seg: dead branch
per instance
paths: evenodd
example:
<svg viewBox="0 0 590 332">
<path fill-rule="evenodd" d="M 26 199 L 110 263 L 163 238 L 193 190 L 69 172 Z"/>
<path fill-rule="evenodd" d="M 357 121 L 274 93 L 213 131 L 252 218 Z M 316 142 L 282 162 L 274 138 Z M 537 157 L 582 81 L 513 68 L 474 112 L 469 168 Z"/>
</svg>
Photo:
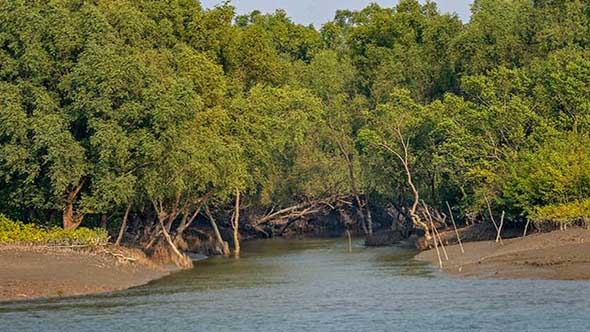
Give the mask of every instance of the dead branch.
<svg viewBox="0 0 590 332">
<path fill-rule="evenodd" d="M 503 242 L 501 236 L 499 236 L 500 231 L 499 226 L 498 226 L 492 213 L 491 206 L 488 199 L 486 195 L 484 195 L 484 198 L 486 202 L 490 218 L 495 228 L 498 235 L 496 241 L 497 243 L 499 239 L 499 241 L 503 246 Z"/>
<path fill-rule="evenodd" d="M 502 211 L 500 224 L 499 227 L 496 239 L 496 243 L 497 242 L 501 241 L 501 234 L 502 228 L 504 224 L 505 211 Z"/>
<path fill-rule="evenodd" d="M 323 205 L 328 206 L 332 210 L 336 209 L 334 202 L 343 202 L 340 196 L 334 196 L 324 199 L 311 201 L 299 204 L 289 207 L 283 209 L 268 215 L 256 221 L 252 226 L 260 226 L 278 220 L 283 220 L 295 217 L 301 217 L 304 215 L 318 212 L 321 210 L 320 206 Z M 314 208 L 315 210 L 313 212 L 308 208 Z M 301 213 L 301 210 L 308 211 L 305 213 Z M 344 203 L 352 205 L 352 203 L 348 202 L 344 202 Z"/>
<path fill-rule="evenodd" d="M 460 235 L 457 228 L 451 208 L 447 200 L 446 204 L 448 208 L 451 219 L 458 242 L 459 243 L 462 254 L 464 254 L 465 253 L 463 245 L 461 240 Z"/>
<path fill-rule="evenodd" d="M 442 260 L 440 254 L 440 252 L 438 248 L 438 245 L 436 236 L 433 237 L 433 238 L 438 260 L 440 269 L 442 270 L 443 269 L 443 265 Z M 434 228 L 434 225 L 431 221 L 431 227 Z"/>
<path fill-rule="evenodd" d="M 259 226 L 269 222 L 284 214 L 303 208 L 304 208 L 310 204 L 308 203 L 303 203 L 301 204 L 300 204 L 283 209 L 276 212 L 268 215 L 258 220 L 254 225 Z"/>
<path fill-rule="evenodd" d="M 424 207 L 429 221 L 430 221 L 432 228 L 433 235 L 435 243 L 436 243 L 438 236 L 438 240 L 447 261 L 449 260 L 449 258 L 443 242 L 439 232 L 435 225 L 432 217 L 429 211 L 428 207 L 424 201 L 422 201 L 422 203 Z"/>
<path fill-rule="evenodd" d="M 522 236 L 523 238 L 526 237 L 528 228 L 530 223 L 530 219 L 528 218 L 527 217 L 527 222 L 525 226 L 524 233 L 523 231 L 523 236 Z"/>
</svg>

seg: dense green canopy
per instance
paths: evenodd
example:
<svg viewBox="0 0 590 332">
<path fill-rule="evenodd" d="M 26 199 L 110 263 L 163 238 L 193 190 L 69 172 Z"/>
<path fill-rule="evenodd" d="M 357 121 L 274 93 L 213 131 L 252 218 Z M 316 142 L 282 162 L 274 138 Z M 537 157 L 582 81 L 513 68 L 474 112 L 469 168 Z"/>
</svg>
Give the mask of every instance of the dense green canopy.
<svg viewBox="0 0 590 332">
<path fill-rule="evenodd" d="M 197 210 L 204 196 L 221 208 L 230 205 L 237 191 L 245 195 L 245 208 L 259 211 L 338 194 L 370 197 L 372 205 L 413 204 L 404 167 L 395 154 L 409 141 L 407 163 L 422 198 L 435 207 L 443 208 L 447 201 L 460 208 L 464 218 L 478 219 L 488 198 L 496 209 L 506 210 L 511 220 L 570 220 L 585 217 L 584 213 L 560 213 L 564 206 L 586 206 L 590 196 L 590 9 L 589 1 L 475 0 L 471 21 L 463 24 L 456 15 L 441 14 L 434 3 L 404 0 L 391 9 L 372 4 L 360 11 L 340 11 L 319 30 L 293 23 L 285 12 L 237 16 L 229 3 L 207 10 L 197 0 L 34 0 L 0 1 L 0 212 L 38 223 L 61 220 L 65 228 L 73 228 L 104 215 L 121 215 L 128 205 L 135 211 L 165 212 L 173 218 Z"/>
</svg>

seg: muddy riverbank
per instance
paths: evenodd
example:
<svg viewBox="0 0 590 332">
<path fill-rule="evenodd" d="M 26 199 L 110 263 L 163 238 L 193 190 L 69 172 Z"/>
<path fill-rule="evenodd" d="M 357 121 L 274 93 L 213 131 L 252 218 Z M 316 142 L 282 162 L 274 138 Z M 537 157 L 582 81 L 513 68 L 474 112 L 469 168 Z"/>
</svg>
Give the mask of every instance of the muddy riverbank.
<svg viewBox="0 0 590 332">
<path fill-rule="evenodd" d="M 101 249 L 88 250 L 54 249 L 30 247 L 0 247 L 0 301 L 27 300 L 38 298 L 51 298 L 102 293 L 120 290 L 146 284 L 154 280 L 159 279 L 177 270 L 174 266 L 163 266 L 152 262 L 141 252 L 128 249 L 110 250 L 106 253 Z M 454 276 L 488 279 L 580 280 L 590 280 L 590 231 L 581 229 L 571 229 L 566 231 L 531 235 L 525 238 L 505 240 L 503 245 L 492 241 L 472 242 L 464 244 L 465 254 L 461 253 L 459 246 L 446 247 L 449 257 L 448 261 L 443 258 L 444 271 Z M 434 249 L 417 254 L 416 259 L 438 265 L 437 255 Z"/>
<path fill-rule="evenodd" d="M 0 248 L 0 301 L 27 300 L 38 298 L 52 298 L 102 293 L 125 289 L 146 284 L 151 281 L 161 278 L 177 270 L 174 266 L 164 266 L 155 264 L 147 259 L 143 253 L 138 250 L 115 248 L 71 249 L 62 249 L 42 247 L 11 247 L 5 246 Z"/>
<path fill-rule="evenodd" d="M 502 245 L 493 241 L 472 242 L 464 244 L 465 254 L 462 254 L 459 245 L 454 245 L 446 248 L 449 258 L 448 262 L 443 256 L 443 270 L 447 273 L 454 276 L 490 279 L 522 279 L 545 280 L 590 280 L 590 231 L 579 228 L 562 231 L 530 235 L 524 238 L 519 238 L 504 240 Z M 438 258 L 435 250 L 430 250 L 417 254 L 416 259 L 420 261 L 427 261 L 438 267 Z"/>
</svg>

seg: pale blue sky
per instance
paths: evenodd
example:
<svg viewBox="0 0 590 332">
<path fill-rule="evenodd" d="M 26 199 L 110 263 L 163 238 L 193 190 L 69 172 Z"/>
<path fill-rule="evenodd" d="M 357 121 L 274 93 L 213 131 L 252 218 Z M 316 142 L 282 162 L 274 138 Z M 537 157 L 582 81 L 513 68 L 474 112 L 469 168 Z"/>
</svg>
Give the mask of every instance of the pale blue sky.
<svg viewBox="0 0 590 332">
<path fill-rule="evenodd" d="M 317 27 L 321 27 L 322 23 L 332 20 L 337 9 L 362 9 L 371 2 L 375 2 L 384 7 L 393 7 L 397 2 L 397 0 L 231 0 L 232 4 L 236 6 L 239 14 L 248 13 L 256 9 L 266 12 L 273 12 L 279 8 L 285 9 L 289 15 L 295 22 L 307 25 L 312 23 Z M 474 0 L 437 0 L 438 8 L 444 12 L 453 12 L 458 14 L 464 21 L 468 21 L 470 14 L 470 5 Z M 211 7 L 224 1 L 222 0 L 200 0 L 205 7 Z"/>
</svg>

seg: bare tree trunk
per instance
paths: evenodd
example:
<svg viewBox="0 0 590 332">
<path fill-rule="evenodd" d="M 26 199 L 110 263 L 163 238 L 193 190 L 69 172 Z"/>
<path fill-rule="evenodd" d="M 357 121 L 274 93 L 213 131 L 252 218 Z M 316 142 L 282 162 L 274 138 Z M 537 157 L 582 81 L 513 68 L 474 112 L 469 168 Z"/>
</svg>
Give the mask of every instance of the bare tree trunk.
<svg viewBox="0 0 590 332">
<path fill-rule="evenodd" d="M 186 242 L 184 241 L 183 234 L 200 212 L 200 205 L 196 210 L 191 217 L 190 212 L 188 205 L 182 209 L 182 218 L 179 224 L 176 228 L 174 235 L 174 242 L 179 248 L 183 248 L 186 246 Z M 190 216 L 190 221 L 189 219 Z"/>
<path fill-rule="evenodd" d="M 396 222 L 395 221 L 395 226 L 392 225 L 392 230 L 398 230 L 400 229 L 399 225 L 400 225 L 399 221 L 402 220 L 401 226 L 401 230 L 404 237 L 410 236 L 409 235 L 409 230 L 410 232 L 408 225 L 407 226 L 408 221 L 413 224 L 412 218 L 404 211 L 405 209 L 402 205 L 403 203 L 401 197 L 400 200 L 399 205 L 394 202 L 391 203 L 392 205 L 395 209 L 397 213 Z"/>
<path fill-rule="evenodd" d="M 409 185 L 414 197 L 414 201 L 409 211 L 413 224 L 418 227 L 422 228 L 425 232 L 425 236 L 428 241 L 430 239 L 430 235 L 429 228 L 427 223 L 422 222 L 420 218 L 417 213 L 417 208 L 420 201 L 420 196 L 416 186 L 413 182 L 412 172 L 411 171 L 409 161 L 409 140 L 407 143 L 404 139 L 400 129 L 398 128 L 397 130 L 399 138 L 403 148 L 403 155 L 399 153 L 386 144 L 381 142 L 381 146 L 383 147 L 398 157 L 404 167 L 407 178 L 408 185 Z"/>
<path fill-rule="evenodd" d="M 189 265 L 185 263 L 187 259 L 187 258 L 184 254 L 180 252 L 174 243 L 169 233 L 166 229 L 164 223 L 164 218 L 159 218 L 161 229 L 162 227 L 162 232 L 167 242 L 170 246 L 173 251 L 179 258 L 182 266 L 184 266 Z"/>
<path fill-rule="evenodd" d="M 497 242 L 499 242 L 501 239 L 501 232 L 503 227 L 505 214 L 505 211 L 503 211 L 501 215 L 501 219 L 497 234 L 496 241 Z"/>
<path fill-rule="evenodd" d="M 392 222 L 390 228 L 392 231 L 396 231 L 400 229 L 399 228 L 398 222 L 400 217 L 400 213 L 398 211 L 394 212 L 397 213 L 394 215 L 393 213 L 391 214 L 390 215 L 392 219 Z"/>
<path fill-rule="evenodd" d="M 64 208 L 63 217 L 63 228 L 66 230 L 74 230 L 79 227 L 83 220 L 84 216 L 84 215 L 79 213 L 75 213 L 74 210 L 73 202 L 67 202 L 65 210 Z"/>
<path fill-rule="evenodd" d="M 181 196 L 179 192 L 177 192 L 175 196 L 175 201 L 171 211 L 168 215 L 168 219 L 166 223 L 165 222 L 165 227 L 166 231 L 170 233 L 172 226 L 172 225 L 178 216 L 181 212 L 182 208 L 181 210 L 179 206 L 180 204 L 180 200 Z"/>
<path fill-rule="evenodd" d="M 184 214 L 181 223 L 177 226 L 176 231 L 176 240 L 182 239 L 184 233 L 192 224 L 196 219 L 200 213 L 203 205 L 211 196 L 214 192 L 209 192 L 196 200 L 193 204 L 195 205 L 196 209 L 190 218 L 187 217 L 189 216 L 188 211 L 190 206 L 187 204 L 184 209 Z"/>
<path fill-rule="evenodd" d="M 239 256 L 240 252 L 239 231 L 240 206 L 240 193 L 239 189 L 236 189 L 235 211 L 233 220 L 232 221 L 233 234 L 234 248 L 234 254 L 235 256 Z"/>
<path fill-rule="evenodd" d="M 163 234 L 166 241 L 172 250 L 175 255 L 179 258 L 176 264 L 181 267 L 188 268 L 192 267 L 192 262 L 189 257 L 180 252 L 176 246 L 170 234 L 166 228 L 165 221 L 170 219 L 170 217 L 164 210 L 161 202 L 159 202 L 160 209 L 156 203 L 157 202 L 152 202 L 158 218 L 161 233 Z M 158 237 L 160 232 L 157 232 L 154 238 Z"/>
<path fill-rule="evenodd" d="M 148 243 L 144 246 L 144 249 L 148 250 L 149 249 L 156 243 L 159 238 L 159 237 L 162 232 L 160 228 L 160 227 L 159 223 L 152 233 L 151 234 L 151 238 Z M 149 233 L 150 232 L 145 231 L 146 235 L 147 233 L 146 237 L 150 236 Z"/>
<path fill-rule="evenodd" d="M 350 231 L 347 228 L 346 233 L 348 241 L 348 252 L 351 253 L 352 253 L 352 240 Z"/>
<path fill-rule="evenodd" d="M 68 193 L 66 201 L 66 205 L 63 211 L 63 228 L 66 230 L 73 230 L 77 228 L 82 222 L 85 214 L 79 213 L 74 213 L 74 203 L 76 198 L 81 190 L 84 183 L 84 179 L 82 179 L 78 185 L 72 191 Z"/>
<path fill-rule="evenodd" d="M 365 216 L 363 212 L 363 205 L 360 196 L 359 192 L 356 185 L 356 178 L 354 174 L 354 165 L 352 159 L 346 151 L 340 140 L 337 140 L 338 145 L 341 152 L 345 160 L 347 165 L 349 178 L 352 192 L 356 202 L 358 209 L 358 215 L 361 222 L 361 226 L 366 236 L 367 235 L 371 235 L 371 230 L 367 226 L 365 219 Z"/>
<path fill-rule="evenodd" d="M 81 223 L 81 220 L 75 217 L 73 210 L 73 203 L 67 203 L 65 210 L 64 208 L 63 217 L 63 228 L 66 230 L 73 230 L 77 228 Z"/>
<path fill-rule="evenodd" d="M 105 229 L 106 231 L 108 222 L 108 217 L 106 213 L 102 213 L 104 214 L 101 214 L 100 223 L 100 228 Z"/>
<path fill-rule="evenodd" d="M 501 237 L 499 236 L 500 230 L 498 226 L 492 213 L 491 206 L 488 199 L 487 200 L 487 196 L 484 195 L 484 198 L 487 205 L 489 215 L 492 222 L 498 235 L 498 236 L 496 240 L 497 243 L 499 239 L 499 241 L 503 246 L 503 242 Z"/>
<path fill-rule="evenodd" d="M 205 206 L 205 212 L 207 216 L 214 231 L 215 236 L 217 241 L 221 246 L 222 252 L 224 256 L 228 256 L 230 252 L 228 244 L 226 241 L 224 241 L 222 237 L 216 222 L 211 213 L 208 206 Z"/>
<path fill-rule="evenodd" d="M 527 222 L 524 229 L 523 236 L 522 236 L 523 238 L 526 237 L 529 225 L 531 220 L 528 218 L 527 217 Z"/>
<path fill-rule="evenodd" d="M 50 224 L 55 224 L 57 222 L 57 218 L 56 214 L 57 214 L 56 210 L 51 209 L 49 213 L 49 216 Z"/>
<path fill-rule="evenodd" d="M 371 209 L 370 209 L 368 197 L 366 197 L 365 200 L 365 205 L 367 218 L 367 222 L 368 234 L 371 235 L 373 234 L 373 223 Z"/>
<path fill-rule="evenodd" d="M 129 203 L 125 212 L 124 216 L 119 232 L 118 236 L 116 240 L 115 245 L 119 246 L 122 240 L 127 229 L 128 216 L 131 208 L 131 203 Z"/>
</svg>

